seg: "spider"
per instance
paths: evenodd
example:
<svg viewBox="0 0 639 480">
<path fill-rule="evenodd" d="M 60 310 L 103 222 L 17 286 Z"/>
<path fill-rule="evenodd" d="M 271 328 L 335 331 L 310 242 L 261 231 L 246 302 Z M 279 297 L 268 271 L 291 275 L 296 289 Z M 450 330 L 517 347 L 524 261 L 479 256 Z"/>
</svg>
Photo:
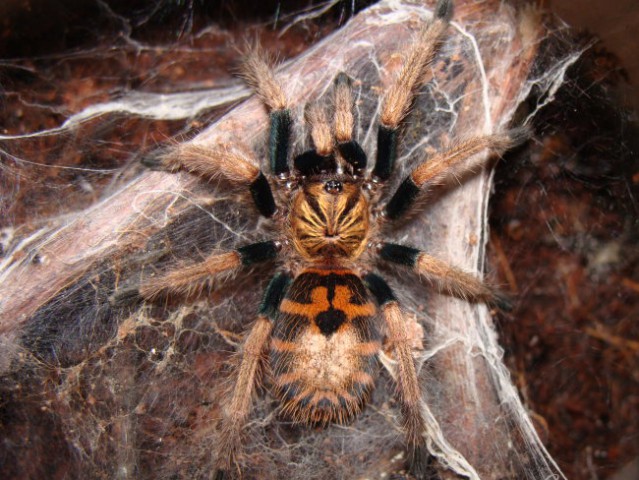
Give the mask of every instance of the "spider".
<svg viewBox="0 0 639 480">
<path fill-rule="evenodd" d="M 231 475 L 241 450 L 241 433 L 251 411 L 251 399 L 266 365 L 270 366 L 272 392 L 280 401 L 282 415 L 296 422 L 324 425 L 351 421 L 364 407 L 374 386 L 377 357 L 383 346 L 391 350 L 397 362 L 396 382 L 411 470 L 420 478 L 427 474 L 427 455 L 421 395 L 404 314 L 392 289 L 374 269 L 379 260 L 403 266 L 432 281 L 441 291 L 476 302 L 502 303 L 502 295 L 479 279 L 411 246 L 385 242 L 381 235 L 409 213 L 421 194 L 459 170 L 479 166 L 489 157 L 480 153 L 500 154 L 526 138 L 526 131 L 520 128 L 459 141 L 415 167 L 386 202 L 381 192 L 393 175 L 402 125 L 427 68 L 444 36 L 453 12 L 451 0 L 438 0 L 432 20 L 424 26 L 408 48 L 401 71 L 383 96 L 374 164 L 369 168 L 368 155 L 353 137 L 354 123 L 352 81 L 343 71 L 333 82 L 331 110 L 314 103 L 308 106 L 306 115 L 314 148 L 288 159 L 292 122 L 291 105 L 268 60 L 255 49 L 244 58 L 242 75 L 269 110 L 268 171 L 261 171 L 258 160 L 248 147 L 236 143 L 204 148 L 190 142 L 168 154 L 149 157 L 143 162 L 150 168 L 171 172 L 185 170 L 205 179 L 222 177 L 249 190 L 257 212 L 271 223 L 272 238 L 224 252 L 217 251 L 198 263 L 180 267 L 141 282 L 139 295 L 150 302 L 166 294 L 183 295 L 211 280 L 261 262 L 276 262 L 277 267 L 266 288 L 254 322 L 242 344 L 240 365 L 234 375 L 234 385 L 220 424 L 220 437 L 215 453 L 218 480 Z"/>
</svg>

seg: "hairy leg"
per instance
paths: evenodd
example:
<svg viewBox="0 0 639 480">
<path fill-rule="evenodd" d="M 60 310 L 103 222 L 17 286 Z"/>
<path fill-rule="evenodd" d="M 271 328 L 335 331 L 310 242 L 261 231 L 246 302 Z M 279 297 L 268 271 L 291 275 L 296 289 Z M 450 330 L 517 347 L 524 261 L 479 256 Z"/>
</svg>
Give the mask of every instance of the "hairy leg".
<svg viewBox="0 0 639 480">
<path fill-rule="evenodd" d="M 229 473 L 233 467 L 237 467 L 237 457 L 241 447 L 241 434 L 249 415 L 255 387 L 260 377 L 260 368 L 264 360 L 265 352 L 271 333 L 278 308 L 290 283 L 290 277 L 286 274 L 281 273 L 274 276 L 267 287 L 259 310 L 259 314 L 244 343 L 241 352 L 241 361 L 235 375 L 236 379 L 232 394 L 225 410 L 221 421 L 219 441 L 217 445 L 216 458 L 217 465 L 216 480 L 227 478 Z"/>
<path fill-rule="evenodd" d="M 237 144 L 219 145 L 212 147 L 196 143 L 187 143 L 177 147 L 166 153 L 143 158 L 143 164 L 151 169 L 173 172 L 183 169 L 208 180 L 222 177 L 232 182 L 248 186 L 257 209 L 263 216 L 268 217 L 272 216 L 276 208 L 270 185 L 257 165 L 259 164 L 253 153 L 245 145 Z"/>
<path fill-rule="evenodd" d="M 412 247 L 389 243 L 381 244 L 380 255 L 383 260 L 410 267 L 416 273 L 426 278 L 437 286 L 439 290 L 455 297 L 476 302 L 484 302 L 490 304 L 495 304 L 501 308 L 506 309 L 510 307 L 507 297 L 493 287 L 486 284 L 473 275 Z"/>
<path fill-rule="evenodd" d="M 400 185 L 396 192 L 385 207 L 385 215 L 392 220 L 401 217 L 411 206 L 419 194 L 440 183 L 450 176 L 471 170 L 486 163 L 491 155 L 477 156 L 481 153 L 487 151 L 492 154 L 500 154 L 526 140 L 529 136 L 529 130 L 525 128 L 517 128 L 506 132 L 490 135 L 473 137 L 457 143 L 445 151 L 436 154 L 416 167 L 412 171 Z"/>
<path fill-rule="evenodd" d="M 331 155 L 333 151 L 333 138 L 326 110 L 316 102 L 308 105 L 306 112 L 306 120 L 311 129 L 311 137 L 317 154 L 324 157 Z"/>
<path fill-rule="evenodd" d="M 264 352 L 269 339 L 272 328 L 272 321 L 264 316 L 259 315 L 245 341 L 241 353 L 242 359 L 236 374 L 236 381 L 231 398 L 225 410 L 220 430 L 220 437 L 218 442 L 216 455 L 218 471 L 229 472 L 237 461 L 237 454 L 241 444 L 241 433 L 250 412 L 251 401 L 259 374 L 259 367 L 263 360 Z M 224 478 L 224 476 L 218 474 L 218 478 Z"/>
<path fill-rule="evenodd" d="M 242 267 L 274 259 L 277 255 L 279 248 L 278 242 L 268 241 L 244 246 L 232 251 L 210 255 L 201 262 L 177 268 L 155 278 L 149 279 L 140 286 L 139 293 L 142 297 L 151 300 L 165 294 L 173 294 L 183 296 L 187 296 L 199 291 L 211 280 L 223 274 L 228 274 L 236 271 Z"/>
<path fill-rule="evenodd" d="M 342 159 L 350 165 L 354 173 L 362 172 L 366 168 L 367 162 L 366 154 L 361 147 L 353 138 L 354 120 L 353 109 L 352 80 L 343 72 L 338 74 L 335 80 L 333 99 L 334 105 L 333 128 L 335 137 L 337 144 L 337 149 Z"/>
<path fill-rule="evenodd" d="M 396 379 L 406 441 L 409 452 L 409 459 L 412 473 L 421 479 L 427 477 L 429 456 L 424 435 L 426 426 L 421 408 L 422 397 L 411 348 L 412 341 L 407 332 L 405 319 L 392 290 L 382 278 L 375 274 L 370 273 L 363 278 L 366 285 L 376 299 L 381 308 L 381 312 L 387 328 L 387 342 L 393 351 L 397 362 Z"/>
<path fill-rule="evenodd" d="M 288 154 L 292 120 L 289 102 L 280 83 L 276 78 L 271 61 L 259 47 L 255 46 L 250 48 L 244 59 L 242 66 L 242 75 L 247 83 L 261 99 L 269 110 L 270 122 L 269 151 L 269 160 L 272 173 L 279 176 L 288 174 L 289 170 L 288 163 Z"/>
<path fill-rule="evenodd" d="M 434 18 L 419 33 L 415 42 L 409 46 L 405 59 L 404 65 L 400 73 L 388 90 L 383 99 L 377 143 L 377 157 L 373 175 L 382 180 L 387 180 L 391 175 L 397 154 L 397 137 L 400 124 L 409 112 L 415 95 L 422 84 L 425 70 L 431 61 L 445 32 L 452 14 L 452 0 L 439 0 L 435 9 Z"/>
</svg>

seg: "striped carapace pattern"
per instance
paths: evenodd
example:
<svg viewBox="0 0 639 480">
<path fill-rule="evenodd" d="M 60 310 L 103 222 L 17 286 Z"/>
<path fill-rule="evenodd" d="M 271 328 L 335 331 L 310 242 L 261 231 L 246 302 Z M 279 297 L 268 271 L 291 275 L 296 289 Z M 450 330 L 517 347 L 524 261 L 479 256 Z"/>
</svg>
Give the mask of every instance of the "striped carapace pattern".
<svg viewBox="0 0 639 480">
<path fill-rule="evenodd" d="M 376 367 L 376 356 L 380 349 L 380 337 L 373 320 L 376 310 L 360 278 L 348 269 L 329 268 L 325 269 L 313 268 L 304 271 L 297 276 L 280 305 L 271 340 L 271 362 L 275 392 L 282 400 L 282 413 L 296 421 L 325 424 L 331 422 L 345 422 L 361 411 L 373 387 Z"/>
<path fill-rule="evenodd" d="M 293 244 L 298 253 L 307 260 L 314 261 L 318 259 L 342 258 L 355 259 L 361 255 L 365 248 L 369 230 L 369 210 L 368 200 L 361 190 L 361 182 L 350 180 L 343 176 L 333 175 L 321 181 L 309 182 L 297 195 L 293 202 L 293 215 L 289 218 Z"/>
</svg>

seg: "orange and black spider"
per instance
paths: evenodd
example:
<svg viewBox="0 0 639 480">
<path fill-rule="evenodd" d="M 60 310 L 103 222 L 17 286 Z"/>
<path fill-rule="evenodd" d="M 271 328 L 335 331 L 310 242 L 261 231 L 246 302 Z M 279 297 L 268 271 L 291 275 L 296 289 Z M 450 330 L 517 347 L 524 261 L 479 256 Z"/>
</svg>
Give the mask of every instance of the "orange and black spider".
<svg viewBox="0 0 639 480">
<path fill-rule="evenodd" d="M 424 161 L 411 171 L 390 198 L 385 198 L 383 186 L 393 176 L 400 128 L 452 15 L 452 0 L 439 0 L 433 17 L 407 51 L 403 68 L 383 97 L 374 163 L 370 169 L 367 154 L 353 137 L 354 119 L 351 79 L 341 72 L 334 81 L 331 110 L 314 103 L 306 110 L 314 148 L 290 159 L 289 146 L 292 123 L 291 106 L 268 61 L 255 50 L 246 56 L 242 74 L 269 109 L 268 171 L 262 171 L 249 148 L 236 144 L 206 148 L 187 143 L 171 153 L 147 158 L 146 166 L 167 171 L 185 170 L 207 179 L 222 176 L 231 182 L 247 186 L 258 212 L 271 222 L 273 237 L 226 252 L 212 254 L 199 263 L 176 269 L 142 283 L 138 293 L 149 301 L 167 294 L 187 294 L 195 285 L 257 263 L 272 262 L 278 266 L 265 292 L 254 323 L 243 344 L 233 390 L 221 423 L 220 439 L 216 449 L 218 478 L 224 478 L 236 462 L 241 443 L 241 433 L 250 412 L 252 398 L 264 361 L 270 364 L 272 390 L 282 404 L 281 413 L 297 422 L 320 424 L 349 421 L 362 410 L 374 386 L 377 357 L 383 345 L 390 346 L 397 361 L 398 395 L 412 471 L 421 478 L 426 475 L 426 439 L 421 396 L 404 315 L 391 288 L 374 269 L 380 260 L 402 265 L 429 279 L 450 294 L 478 302 L 500 302 L 498 293 L 475 277 L 410 246 L 383 242 L 383 235 L 410 210 L 419 195 L 459 169 L 469 169 L 486 161 L 483 152 L 501 153 L 527 137 L 524 129 L 466 139 Z"/>
</svg>

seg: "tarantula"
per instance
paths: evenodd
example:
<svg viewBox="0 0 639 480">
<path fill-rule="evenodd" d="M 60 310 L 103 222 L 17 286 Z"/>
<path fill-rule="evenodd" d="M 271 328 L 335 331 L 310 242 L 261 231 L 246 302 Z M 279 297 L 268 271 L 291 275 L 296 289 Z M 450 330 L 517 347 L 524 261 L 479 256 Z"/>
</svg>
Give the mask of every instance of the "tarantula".
<svg viewBox="0 0 639 480">
<path fill-rule="evenodd" d="M 253 264 L 282 260 L 268 284 L 254 322 L 241 348 L 241 362 L 235 374 L 235 384 L 222 419 L 216 454 L 217 478 L 225 478 L 237 462 L 242 431 L 250 412 L 252 398 L 264 362 L 270 363 L 272 391 L 282 404 L 282 414 L 298 422 L 321 424 L 349 421 L 363 409 L 374 385 L 377 356 L 383 345 L 391 349 L 397 362 L 396 379 L 406 441 L 415 475 L 425 476 L 427 457 L 420 389 L 403 312 L 390 286 L 373 268 L 378 259 L 410 268 L 416 274 L 427 277 L 447 293 L 475 302 L 500 302 L 498 292 L 475 277 L 417 249 L 383 241 L 380 232 L 410 211 L 419 195 L 454 172 L 483 164 L 487 156 L 478 156 L 487 150 L 498 155 L 527 137 L 523 128 L 459 141 L 415 167 L 385 203 L 380 192 L 394 172 L 400 128 L 452 16 L 452 0 L 438 0 L 432 20 L 423 27 L 406 53 L 403 68 L 383 97 L 378 129 L 376 158 L 372 169 L 368 168 L 368 156 L 353 137 L 354 121 L 351 79 L 344 73 L 337 74 L 332 91 L 332 122 L 328 110 L 312 103 L 306 111 L 314 148 L 289 159 L 289 145 L 292 122 L 291 105 L 269 62 L 255 50 L 246 56 L 243 66 L 244 77 L 269 110 L 268 171 L 263 172 L 250 149 L 239 144 L 208 147 L 186 144 L 165 155 L 152 157 L 144 161 L 148 167 L 171 172 L 185 170 L 204 178 L 224 177 L 229 181 L 249 189 L 256 210 L 272 223 L 273 238 L 209 256 L 200 263 L 181 267 L 141 283 L 138 294 L 150 301 L 167 294 L 185 294 L 212 279 Z M 278 205 L 272 189 L 275 185 L 284 201 Z M 384 321 L 386 338 L 382 339 L 378 322 Z"/>
</svg>

